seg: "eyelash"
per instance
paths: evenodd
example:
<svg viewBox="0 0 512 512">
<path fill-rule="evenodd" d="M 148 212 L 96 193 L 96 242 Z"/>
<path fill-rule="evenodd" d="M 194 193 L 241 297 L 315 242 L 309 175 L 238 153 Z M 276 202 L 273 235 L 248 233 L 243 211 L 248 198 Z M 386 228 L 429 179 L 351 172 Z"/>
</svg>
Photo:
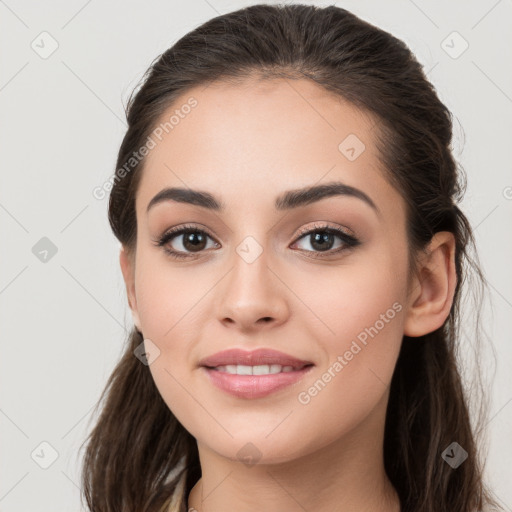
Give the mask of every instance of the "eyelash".
<svg viewBox="0 0 512 512">
<path fill-rule="evenodd" d="M 344 246 L 334 250 L 332 249 L 324 252 L 306 251 L 305 252 L 316 254 L 313 258 L 322 258 L 330 256 L 360 245 L 361 242 L 353 236 L 339 229 L 326 224 L 313 225 L 313 228 L 306 228 L 301 230 L 297 238 L 294 243 L 308 235 L 319 232 L 336 235 L 343 241 Z M 181 227 L 172 228 L 165 233 L 159 238 L 153 241 L 154 245 L 162 248 L 170 256 L 175 259 L 183 259 L 195 256 L 200 253 L 184 253 L 170 249 L 166 245 L 169 241 L 178 236 L 187 233 L 200 233 L 214 239 L 208 232 L 193 225 L 179 226 Z"/>
</svg>

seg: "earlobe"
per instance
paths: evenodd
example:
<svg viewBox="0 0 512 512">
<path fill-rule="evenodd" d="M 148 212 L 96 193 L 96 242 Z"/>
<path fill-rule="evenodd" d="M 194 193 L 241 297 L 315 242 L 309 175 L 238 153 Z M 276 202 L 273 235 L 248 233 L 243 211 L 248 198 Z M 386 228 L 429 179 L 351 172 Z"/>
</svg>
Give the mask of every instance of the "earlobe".
<svg viewBox="0 0 512 512">
<path fill-rule="evenodd" d="M 404 327 L 404 334 L 411 337 L 418 337 L 434 331 L 443 325 L 450 312 L 457 279 L 455 265 L 455 238 L 451 232 L 438 232 L 433 237 L 427 249 L 427 253 L 421 262 L 419 270 L 419 281 L 416 285 L 421 290 L 411 300 L 406 316 Z"/>
<path fill-rule="evenodd" d="M 138 311 L 135 289 L 135 279 L 134 281 L 135 271 L 133 258 L 125 249 L 122 245 L 120 252 L 119 260 L 127 294 L 127 298 L 130 309 L 131 310 L 134 324 L 138 330 L 142 332 Z"/>
</svg>

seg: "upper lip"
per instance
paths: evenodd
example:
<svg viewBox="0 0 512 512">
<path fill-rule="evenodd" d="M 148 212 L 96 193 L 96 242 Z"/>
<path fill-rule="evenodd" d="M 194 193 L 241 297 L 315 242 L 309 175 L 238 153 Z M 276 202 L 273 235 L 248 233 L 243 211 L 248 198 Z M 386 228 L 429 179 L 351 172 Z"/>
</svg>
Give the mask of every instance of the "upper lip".
<svg viewBox="0 0 512 512">
<path fill-rule="evenodd" d="M 295 369 L 299 369 L 307 365 L 313 364 L 312 362 L 299 359 L 287 354 L 271 349 L 262 348 L 252 351 L 248 351 L 240 349 L 230 349 L 219 352 L 202 359 L 199 363 L 199 366 L 214 367 L 229 365 L 248 365 L 248 366 L 277 364 L 283 366 L 291 366 Z"/>
</svg>

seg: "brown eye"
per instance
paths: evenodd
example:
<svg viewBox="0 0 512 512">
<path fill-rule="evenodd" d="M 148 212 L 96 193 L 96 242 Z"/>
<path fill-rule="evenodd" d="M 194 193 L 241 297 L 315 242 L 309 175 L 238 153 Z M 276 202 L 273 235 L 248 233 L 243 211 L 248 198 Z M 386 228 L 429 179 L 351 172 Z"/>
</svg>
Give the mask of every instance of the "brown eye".
<svg viewBox="0 0 512 512">
<path fill-rule="evenodd" d="M 202 250 L 206 247 L 207 236 L 203 233 L 199 232 L 187 232 L 183 234 L 182 244 L 184 248 L 188 251 L 193 251 L 191 252 Z"/>
<path fill-rule="evenodd" d="M 360 241 L 353 236 L 346 233 L 340 229 L 325 225 L 320 225 L 302 233 L 298 240 L 304 239 L 311 248 L 312 249 L 300 249 L 314 254 L 317 253 L 314 257 L 323 257 L 322 253 L 326 253 L 326 256 L 336 254 L 355 246 L 359 245 Z M 337 247 L 333 248 L 336 238 L 341 241 Z"/>
<path fill-rule="evenodd" d="M 193 226 L 182 226 L 166 232 L 156 243 L 157 246 L 163 247 L 166 252 L 171 256 L 175 258 L 187 258 L 195 253 L 199 253 L 208 248 L 207 244 L 208 238 L 212 238 L 209 234 L 204 231 Z"/>
</svg>

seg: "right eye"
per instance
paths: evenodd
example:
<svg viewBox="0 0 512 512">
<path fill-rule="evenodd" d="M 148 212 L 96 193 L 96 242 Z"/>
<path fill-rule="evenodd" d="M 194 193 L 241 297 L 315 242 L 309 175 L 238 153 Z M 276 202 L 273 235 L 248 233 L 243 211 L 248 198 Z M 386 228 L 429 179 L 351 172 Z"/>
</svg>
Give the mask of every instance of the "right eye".
<svg viewBox="0 0 512 512">
<path fill-rule="evenodd" d="M 206 249 L 205 244 L 208 238 L 212 238 L 207 232 L 192 225 L 188 225 L 170 229 L 164 233 L 159 239 L 154 242 L 156 246 L 163 247 L 164 251 L 172 257 L 178 259 L 187 258 Z M 179 241 L 178 248 L 172 248 L 170 242 L 174 242 L 175 240 Z M 214 242 L 214 246 L 219 244 Z M 190 253 L 186 251 L 191 251 Z"/>
</svg>

